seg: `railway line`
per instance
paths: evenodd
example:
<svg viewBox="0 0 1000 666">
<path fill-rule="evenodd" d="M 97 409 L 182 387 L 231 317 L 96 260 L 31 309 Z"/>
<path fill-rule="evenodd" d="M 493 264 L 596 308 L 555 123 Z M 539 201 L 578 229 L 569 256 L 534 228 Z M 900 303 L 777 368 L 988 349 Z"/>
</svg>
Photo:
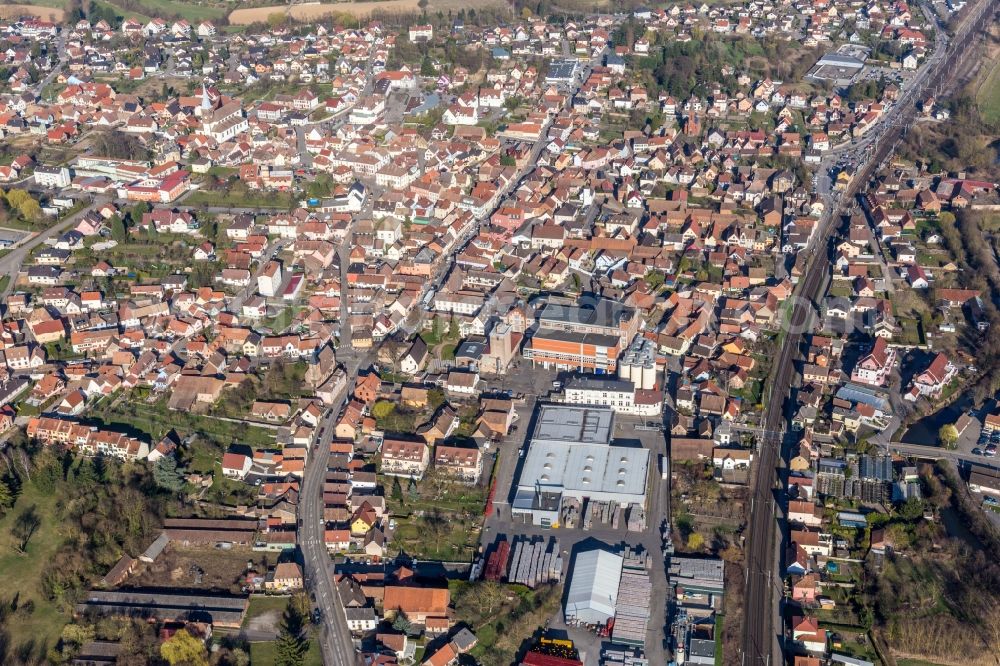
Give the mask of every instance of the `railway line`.
<svg viewBox="0 0 1000 666">
<path fill-rule="evenodd" d="M 763 436 L 759 446 L 751 496 L 751 512 L 747 532 L 746 582 L 741 661 L 742 665 L 782 663 L 783 628 L 780 616 L 780 558 L 775 558 L 779 510 L 781 468 L 796 437 L 785 428 L 791 414 L 790 395 L 794 371 L 807 324 L 816 310 L 830 265 L 834 230 L 840 226 L 842 216 L 853 204 L 854 198 L 875 172 L 892 155 L 916 116 L 918 102 L 930 92 L 938 96 L 954 84 L 978 35 L 994 20 L 998 10 L 998 0 L 981 0 L 980 4 L 970 11 L 944 50 L 936 55 L 925 71 L 904 93 L 877 131 L 881 132 L 866 160 L 861 164 L 830 216 L 818 231 L 819 236 L 803 278 L 799 284 L 787 324 L 789 330 L 778 353 L 771 380 L 770 396 L 763 420 Z"/>
</svg>

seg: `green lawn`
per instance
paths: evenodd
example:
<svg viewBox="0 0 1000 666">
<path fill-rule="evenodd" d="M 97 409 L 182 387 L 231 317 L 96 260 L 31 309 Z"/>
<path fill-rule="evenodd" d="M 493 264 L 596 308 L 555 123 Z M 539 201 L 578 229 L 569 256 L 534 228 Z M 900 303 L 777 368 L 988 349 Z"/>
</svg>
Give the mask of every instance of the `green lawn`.
<svg viewBox="0 0 1000 666">
<path fill-rule="evenodd" d="M 250 652 L 251 666 L 272 666 L 277 663 L 276 642 L 252 642 L 250 645 Z M 317 639 L 310 640 L 309 649 L 305 656 L 304 662 L 304 666 L 323 666 L 322 654 Z"/>
<path fill-rule="evenodd" d="M 25 483 L 15 505 L 0 522 L 0 597 L 8 601 L 16 595 L 21 606 L 30 600 L 34 605 L 34 610 L 29 614 L 25 612 L 12 615 L 5 624 L 5 630 L 10 633 L 10 644 L 15 646 L 32 639 L 45 642 L 49 646 L 54 645 L 69 618 L 63 614 L 40 593 L 40 577 L 43 569 L 59 548 L 62 538 L 55 510 L 56 495 L 41 493 L 32 483 Z M 19 554 L 15 548 L 16 542 L 11 534 L 11 527 L 17 516 L 25 509 L 33 505 L 42 523 L 28 544 L 26 554 Z"/>
<path fill-rule="evenodd" d="M 204 415 L 168 410 L 162 400 L 151 405 L 137 398 L 120 400 L 112 407 L 108 406 L 102 409 L 93 411 L 89 416 L 113 428 L 132 428 L 147 434 L 151 439 L 159 439 L 172 429 L 176 429 L 182 436 L 194 433 L 223 445 L 227 444 L 234 440 L 255 448 L 275 446 L 275 436 L 273 431 L 265 428 L 230 422 Z"/>
<path fill-rule="evenodd" d="M 179 15 L 192 23 L 192 28 L 197 29 L 197 22 L 217 19 L 226 14 L 226 10 L 220 7 L 206 6 L 200 3 L 190 1 L 168 0 L 137 0 L 138 4 L 146 8 L 146 13 L 154 16 Z"/>
<path fill-rule="evenodd" d="M 716 617 L 714 633 L 715 647 L 715 665 L 720 666 L 724 663 L 723 656 L 723 651 L 724 651 L 722 639 L 724 616 L 716 614 Z"/>
<path fill-rule="evenodd" d="M 402 501 L 387 496 L 388 507 L 397 524 L 392 546 L 420 559 L 455 561 L 471 561 L 478 547 L 486 492 L 486 485 L 471 487 L 457 483 L 439 482 L 425 479 L 418 484 L 415 497 L 408 490 L 408 483 L 402 482 L 403 496 Z M 380 477 L 383 487 L 392 489 L 393 481 L 388 477 Z M 484 476 L 488 475 L 488 471 L 484 469 Z"/>
<path fill-rule="evenodd" d="M 109 8 L 118 15 L 124 18 L 132 18 L 145 23 L 151 20 L 152 16 L 140 13 L 137 11 L 125 10 L 121 7 L 112 3 L 107 0 L 92 0 L 91 7 L 99 6 Z"/>
<path fill-rule="evenodd" d="M 244 619 L 244 626 L 252 619 L 271 611 L 277 611 L 282 614 L 288 605 L 289 597 L 269 596 L 257 594 L 250 597 L 248 610 Z"/>
<path fill-rule="evenodd" d="M 924 344 L 925 340 L 922 333 L 919 321 L 915 319 L 902 317 L 897 320 L 901 330 L 901 335 L 899 340 L 901 344 L 909 344 L 913 345 L 920 344 Z"/>
<path fill-rule="evenodd" d="M 996 62 L 980 87 L 976 98 L 980 113 L 985 122 L 994 126 L 1000 125 L 1000 62 Z"/>
<path fill-rule="evenodd" d="M 289 210 L 294 206 L 297 199 L 293 194 L 285 192 L 252 192 L 241 194 L 229 191 L 198 190 L 183 200 L 184 205 L 195 206 L 214 206 L 252 208 L 271 208 Z"/>
<path fill-rule="evenodd" d="M 289 306 L 284 306 L 275 317 L 263 321 L 262 326 L 270 329 L 276 333 L 282 332 L 291 325 L 296 313 L 296 308 Z"/>
<path fill-rule="evenodd" d="M 224 16 L 227 12 L 226 8 L 219 6 L 209 6 L 204 3 L 193 0 L 135 0 L 134 8 L 127 9 L 114 0 L 95 0 L 96 4 L 108 6 L 121 16 L 141 20 L 147 20 L 151 17 L 162 17 L 170 19 L 176 16 L 187 19 L 192 24 L 192 28 L 196 29 L 198 23 L 204 20 L 214 20 Z M 70 4 L 68 0 L 23 0 L 29 4 L 51 7 L 65 8 Z"/>
</svg>

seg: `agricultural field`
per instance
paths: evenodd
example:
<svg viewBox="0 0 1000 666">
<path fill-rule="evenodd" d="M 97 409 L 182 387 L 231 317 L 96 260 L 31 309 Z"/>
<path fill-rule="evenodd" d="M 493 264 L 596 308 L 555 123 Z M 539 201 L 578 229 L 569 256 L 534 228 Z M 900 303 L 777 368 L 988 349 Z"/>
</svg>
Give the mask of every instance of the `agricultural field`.
<svg viewBox="0 0 1000 666">
<path fill-rule="evenodd" d="M 0 9 L 0 18 L 8 18 L 28 15 L 37 17 L 44 20 L 49 20 L 57 22 L 61 22 L 64 17 L 64 9 L 38 4 L 4 4 Z M 57 4 L 57 0 L 53 0 L 53 4 Z"/>
<path fill-rule="evenodd" d="M 294 19 L 303 20 L 311 20 L 335 14 L 348 14 L 358 17 L 366 17 L 374 11 L 401 12 L 419 12 L 418 0 L 385 0 L 380 1 L 323 4 L 316 3 L 288 6 L 275 6 L 238 9 L 229 14 L 229 22 L 234 25 L 243 25 L 266 22 L 271 15 L 277 13 L 286 14 Z"/>
<path fill-rule="evenodd" d="M 417 13 L 421 11 L 418 5 L 418 0 L 377 0 L 356 2 L 298 4 L 290 7 L 282 5 L 248 8 L 234 10 L 228 17 L 231 25 L 246 25 L 266 22 L 269 16 L 276 13 L 282 13 L 299 20 L 312 20 L 335 14 L 348 14 L 355 17 L 366 17 L 375 12 Z M 428 11 L 456 11 L 468 8 L 468 3 L 461 0 L 430 0 Z M 505 4 L 500 0 L 484 0 L 476 3 L 476 7 L 499 7 Z"/>
</svg>

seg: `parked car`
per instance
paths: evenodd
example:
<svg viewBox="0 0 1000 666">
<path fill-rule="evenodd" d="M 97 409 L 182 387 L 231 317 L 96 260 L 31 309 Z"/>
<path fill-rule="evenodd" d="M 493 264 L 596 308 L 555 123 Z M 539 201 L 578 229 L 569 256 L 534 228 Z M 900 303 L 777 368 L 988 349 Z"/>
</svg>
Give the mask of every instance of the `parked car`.
<svg viewBox="0 0 1000 666">
<path fill-rule="evenodd" d="M 972 449 L 971 453 L 974 455 L 984 455 L 984 450 L 978 447 L 976 447 Z"/>
</svg>

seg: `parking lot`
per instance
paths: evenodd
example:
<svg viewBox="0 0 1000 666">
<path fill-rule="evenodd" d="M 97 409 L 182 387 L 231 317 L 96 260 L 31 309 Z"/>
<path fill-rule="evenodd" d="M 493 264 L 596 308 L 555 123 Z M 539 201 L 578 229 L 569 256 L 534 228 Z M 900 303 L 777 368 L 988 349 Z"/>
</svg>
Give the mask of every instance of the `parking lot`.
<svg viewBox="0 0 1000 666">
<path fill-rule="evenodd" d="M 985 458 L 995 458 L 997 455 L 998 446 L 1000 446 L 1000 430 L 995 430 L 991 433 L 986 433 L 982 428 L 980 419 L 975 419 L 973 422 L 960 437 L 958 448 L 964 452 L 965 448 L 963 444 L 968 445 L 969 451 L 974 455 L 981 455 Z"/>
</svg>

